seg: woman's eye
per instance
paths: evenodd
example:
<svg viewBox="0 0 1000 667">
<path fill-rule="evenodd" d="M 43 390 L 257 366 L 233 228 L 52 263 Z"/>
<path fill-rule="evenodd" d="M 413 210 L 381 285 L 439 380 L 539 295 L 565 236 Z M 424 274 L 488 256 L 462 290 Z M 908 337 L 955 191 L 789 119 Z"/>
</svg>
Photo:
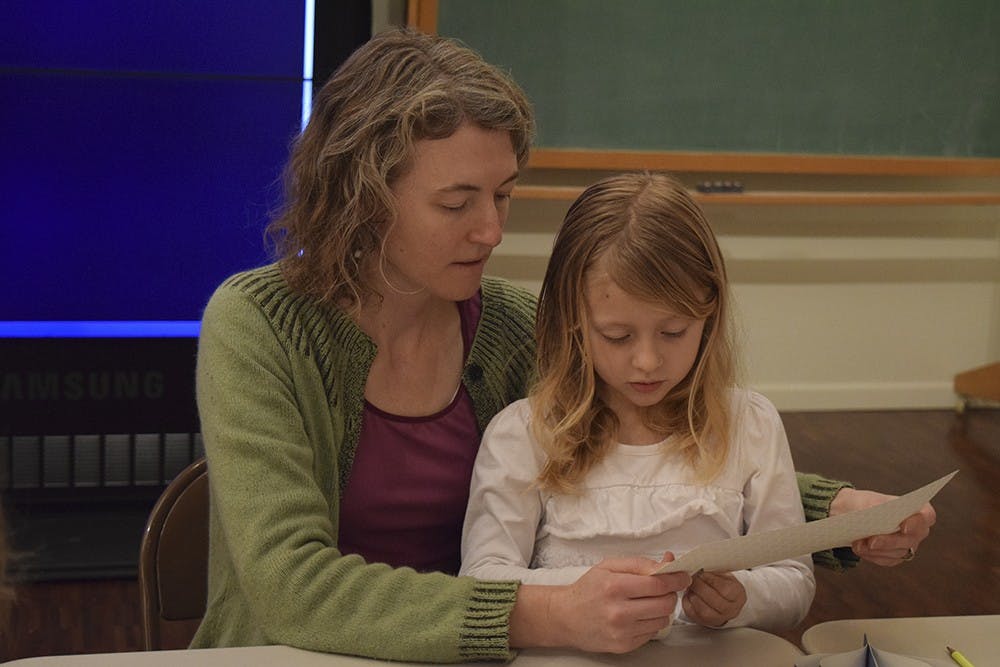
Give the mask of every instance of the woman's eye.
<svg viewBox="0 0 1000 667">
<path fill-rule="evenodd" d="M 505 193 L 497 193 L 494 197 L 499 201 L 508 202 L 511 198 L 511 192 Z"/>
<path fill-rule="evenodd" d="M 441 204 L 442 208 L 443 208 L 449 211 L 461 211 L 465 209 L 467 205 L 467 202 L 462 202 L 458 204 Z"/>
<path fill-rule="evenodd" d="M 602 334 L 605 340 L 613 344 L 622 344 L 626 342 L 629 338 L 627 334 L 625 335 L 617 336 Z"/>
</svg>

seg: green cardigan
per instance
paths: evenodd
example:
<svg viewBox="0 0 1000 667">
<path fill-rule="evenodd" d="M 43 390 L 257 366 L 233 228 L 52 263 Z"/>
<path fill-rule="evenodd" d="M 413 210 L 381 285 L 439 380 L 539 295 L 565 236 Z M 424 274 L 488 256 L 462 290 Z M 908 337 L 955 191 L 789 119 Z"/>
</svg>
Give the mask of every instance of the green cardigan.
<svg viewBox="0 0 1000 667">
<path fill-rule="evenodd" d="M 358 555 L 342 556 L 337 547 L 340 495 L 349 476 L 360 429 L 365 381 L 376 352 L 374 344 L 346 315 L 291 291 L 274 265 L 235 275 L 218 288 L 207 306 L 202 323 L 197 370 L 197 398 L 211 478 L 210 543 L 208 606 L 191 648 L 272 644 L 284 644 L 310 650 L 406 661 L 449 662 L 512 658 L 508 642 L 508 622 L 518 586 L 517 582 L 490 582 L 366 563 Z M 461 380 L 471 395 L 481 431 L 499 410 L 525 394 L 534 361 L 534 296 L 500 279 L 486 277 L 482 283 L 483 313 Z M 799 476 L 807 517 L 825 516 L 832 496 L 844 485 L 813 476 Z M 840 566 L 832 554 L 817 557 L 822 564 Z"/>
<path fill-rule="evenodd" d="M 311 650 L 399 660 L 445 662 L 512 658 L 508 645 L 508 622 L 518 584 L 514 582 L 487 582 L 366 563 L 358 556 L 342 556 L 337 549 L 339 496 L 349 475 L 360 428 L 365 380 L 376 351 L 373 342 L 342 312 L 319 308 L 314 301 L 291 292 L 276 268 L 271 266 L 230 277 L 214 294 L 204 313 L 198 354 L 197 396 L 211 479 L 210 549 L 208 609 L 191 647 L 285 644 Z M 533 329 L 534 299 L 530 294 L 499 280 L 486 278 L 482 284 L 483 306 L 481 320 L 463 374 L 482 430 L 498 410 L 523 395 L 534 361 Z"/>
</svg>

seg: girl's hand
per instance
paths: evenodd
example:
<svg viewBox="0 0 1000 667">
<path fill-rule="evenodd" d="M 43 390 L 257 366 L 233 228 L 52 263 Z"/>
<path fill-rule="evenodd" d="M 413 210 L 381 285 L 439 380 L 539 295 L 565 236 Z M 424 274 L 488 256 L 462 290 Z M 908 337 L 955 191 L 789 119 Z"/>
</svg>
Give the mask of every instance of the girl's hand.
<svg viewBox="0 0 1000 667">
<path fill-rule="evenodd" d="M 701 572 L 694 575 L 691 585 L 682 600 L 682 606 L 689 619 L 701 625 L 711 627 L 720 627 L 737 616 L 747 601 L 746 591 L 737 578 L 730 572 Z"/>
<path fill-rule="evenodd" d="M 677 600 L 677 593 L 689 584 L 690 578 L 685 572 L 648 576 L 659 565 L 646 557 L 607 558 L 590 569 L 570 586 L 522 586 L 511 619 L 511 646 L 550 646 L 571 647 L 593 652 L 624 653 L 634 650 L 654 638 L 659 631 L 669 625 Z M 531 600 L 536 594 L 546 596 L 547 600 L 540 602 Z M 537 616 L 533 612 L 545 612 Z"/>
</svg>

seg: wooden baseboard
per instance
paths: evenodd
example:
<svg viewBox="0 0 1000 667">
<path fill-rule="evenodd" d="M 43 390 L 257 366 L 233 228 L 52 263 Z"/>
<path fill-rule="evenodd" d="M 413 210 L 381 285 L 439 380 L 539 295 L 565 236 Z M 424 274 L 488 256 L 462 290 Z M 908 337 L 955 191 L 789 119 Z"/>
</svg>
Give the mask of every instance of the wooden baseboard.
<svg viewBox="0 0 1000 667">
<path fill-rule="evenodd" d="M 750 383 L 752 387 L 766 396 L 781 411 L 919 410 L 954 409 L 956 398 L 948 381 L 930 382 L 905 381 L 897 382 L 865 381 L 846 382 L 777 382 Z"/>
</svg>

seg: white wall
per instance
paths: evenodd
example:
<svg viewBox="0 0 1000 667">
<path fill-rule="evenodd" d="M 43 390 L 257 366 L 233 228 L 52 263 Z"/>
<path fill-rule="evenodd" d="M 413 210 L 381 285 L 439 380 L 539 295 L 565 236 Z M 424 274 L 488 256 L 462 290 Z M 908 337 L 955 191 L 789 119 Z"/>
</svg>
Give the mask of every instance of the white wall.
<svg viewBox="0 0 1000 667">
<path fill-rule="evenodd" d="M 782 410 L 834 410 L 954 407 L 952 384 L 955 373 L 1000 360 L 1000 206 L 710 206 L 705 206 L 727 258 L 742 333 L 745 382 L 763 391 Z M 538 291 L 553 234 L 570 202 L 516 199 L 503 244 L 496 251 L 487 270 Z M 1000 179 L 934 180 L 817 178 L 808 181 L 776 176 L 749 180 L 748 186 L 769 189 L 927 189 L 1000 191 Z M 521 182 L 586 184 L 601 174 L 529 173 Z"/>
</svg>

